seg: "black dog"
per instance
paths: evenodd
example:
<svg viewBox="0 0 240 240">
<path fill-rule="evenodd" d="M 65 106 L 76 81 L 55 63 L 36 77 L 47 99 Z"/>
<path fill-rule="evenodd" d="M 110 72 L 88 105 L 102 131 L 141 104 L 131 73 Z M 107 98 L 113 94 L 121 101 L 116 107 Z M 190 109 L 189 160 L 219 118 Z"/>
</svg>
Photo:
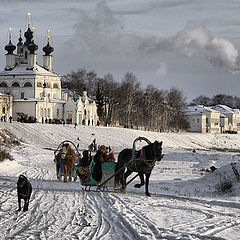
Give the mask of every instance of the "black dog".
<svg viewBox="0 0 240 240">
<path fill-rule="evenodd" d="M 21 209 L 21 199 L 24 199 L 24 206 L 23 211 L 27 211 L 28 209 L 29 202 L 32 191 L 32 187 L 30 182 L 29 182 L 25 176 L 21 175 L 20 174 L 17 184 L 18 202 L 19 207 L 18 210 L 19 212 Z"/>
</svg>

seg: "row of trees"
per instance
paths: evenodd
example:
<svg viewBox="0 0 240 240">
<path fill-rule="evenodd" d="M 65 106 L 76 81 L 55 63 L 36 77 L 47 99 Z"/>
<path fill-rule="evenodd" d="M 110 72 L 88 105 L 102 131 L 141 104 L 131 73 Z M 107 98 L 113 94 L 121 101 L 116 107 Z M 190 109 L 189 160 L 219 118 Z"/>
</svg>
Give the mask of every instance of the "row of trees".
<svg viewBox="0 0 240 240">
<path fill-rule="evenodd" d="M 186 124 L 182 116 L 181 111 L 186 105 L 186 99 L 182 92 L 176 88 L 172 88 L 169 90 L 160 90 L 151 85 L 147 86 L 145 90 L 132 72 L 126 72 L 121 82 L 115 81 L 112 74 L 108 74 L 101 78 L 93 71 L 86 71 L 84 68 L 77 71 L 63 76 L 63 87 L 69 89 L 74 94 L 82 95 L 83 91 L 86 90 L 89 96 L 96 100 L 99 118 L 101 123 L 105 125 L 113 125 L 117 122 L 121 125 L 127 127 L 141 128 L 142 129 L 160 131 L 177 130 L 185 128 Z"/>
<path fill-rule="evenodd" d="M 203 105 L 208 106 L 220 104 L 226 105 L 232 108 L 236 108 L 240 109 L 240 98 L 236 96 L 229 95 L 223 94 L 216 94 L 218 95 L 214 95 L 212 98 L 202 95 L 201 95 L 191 101 L 190 105 Z"/>
</svg>

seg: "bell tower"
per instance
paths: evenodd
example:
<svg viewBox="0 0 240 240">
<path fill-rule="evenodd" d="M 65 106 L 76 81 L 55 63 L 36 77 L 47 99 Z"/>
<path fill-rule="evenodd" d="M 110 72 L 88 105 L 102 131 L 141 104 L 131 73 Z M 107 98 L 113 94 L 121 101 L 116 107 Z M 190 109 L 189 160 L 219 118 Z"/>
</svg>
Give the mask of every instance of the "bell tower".
<svg viewBox="0 0 240 240">
<path fill-rule="evenodd" d="M 48 41 L 46 46 L 44 48 L 43 46 L 43 51 L 45 54 L 43 56 L 43 68 L 44 68 L 49 71 L 52 72 L 52 58 L 51 54 L 54 50 L 55 49 L 51 46 L 50 45 L 50 30 L 48 30 Z"/>
<path fill-rule="evenodd" d="M 9 42 L 5 47 L 6 52 L 7 50 L 6 59 L 6 65 L 5 70 L 9 70 L 9 71 L 13 69 L 14 68 L 16 63 L 15 58 L 15 57 L 14 53 L 13 53 L 16 48 L 16 46 L 12 44 L 11 39 L 12 41 L 12 30 L 13 29 L 9 28 Z"/>
</svg>

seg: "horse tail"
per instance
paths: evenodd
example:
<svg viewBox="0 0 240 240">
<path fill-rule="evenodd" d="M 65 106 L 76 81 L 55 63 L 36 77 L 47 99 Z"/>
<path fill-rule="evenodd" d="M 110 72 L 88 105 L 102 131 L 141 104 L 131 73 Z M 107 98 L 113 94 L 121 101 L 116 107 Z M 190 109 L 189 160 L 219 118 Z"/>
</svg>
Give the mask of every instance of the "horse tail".
<svg viewBox="0 0 240 240">
<path fill-rule="evenodd" d="M 115 170 L 115 185 L 116 187 L 123 183 L 124 174 L 125 170 L 125 169 L 124 165 L 125 167 L 126 160 L 128 161 L 127 157 L 126 159 L 126 154 L 128 149 L 125 149 L 123 150 L 119 153 L 118 158 L 117 164 Z"/>
</svg>

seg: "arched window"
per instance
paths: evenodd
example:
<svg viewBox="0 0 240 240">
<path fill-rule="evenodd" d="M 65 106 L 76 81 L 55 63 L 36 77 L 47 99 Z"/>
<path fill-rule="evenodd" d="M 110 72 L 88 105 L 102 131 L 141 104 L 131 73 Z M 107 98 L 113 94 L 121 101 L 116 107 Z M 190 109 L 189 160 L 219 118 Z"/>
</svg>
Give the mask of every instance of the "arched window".
<svg viewBox="0 0 240 240">
<path fill-rule="evenodd" d="M 12 87 L 20 87 L 19 83 L 18 82 L 14 82 L 12 85 Z"/>
<path fill-rule="evenodd" d="M 6 83 L 5 82 L 1 82 L 0 85 L 0 87 L 8 87 Z"/>
<path fill-rule="evenodd" d="M 58 84 L 54 83 L 53 86 L 53 88 L 58 88 Z"/>
<path fill-rule="evenodd" d="M 42 87 L 42 83 L 41 82 L 37 82 L 37 87 Z"/>
<path fill-rule="evenodd" d="M 2 113 L 5 114 L 5 110 L 6 111 L 4 106 L 2 109 Z"/>
<path fill-rule="evenodd" d="M 46 83 L 46 88 L 50 88 L 50 83 Z"/>
<path fill-rule="evenodd" d="M 26 82 L 24 85 L 24 87 L 32 87 L 32 84 L 30 82 Z"/>
</svg>

